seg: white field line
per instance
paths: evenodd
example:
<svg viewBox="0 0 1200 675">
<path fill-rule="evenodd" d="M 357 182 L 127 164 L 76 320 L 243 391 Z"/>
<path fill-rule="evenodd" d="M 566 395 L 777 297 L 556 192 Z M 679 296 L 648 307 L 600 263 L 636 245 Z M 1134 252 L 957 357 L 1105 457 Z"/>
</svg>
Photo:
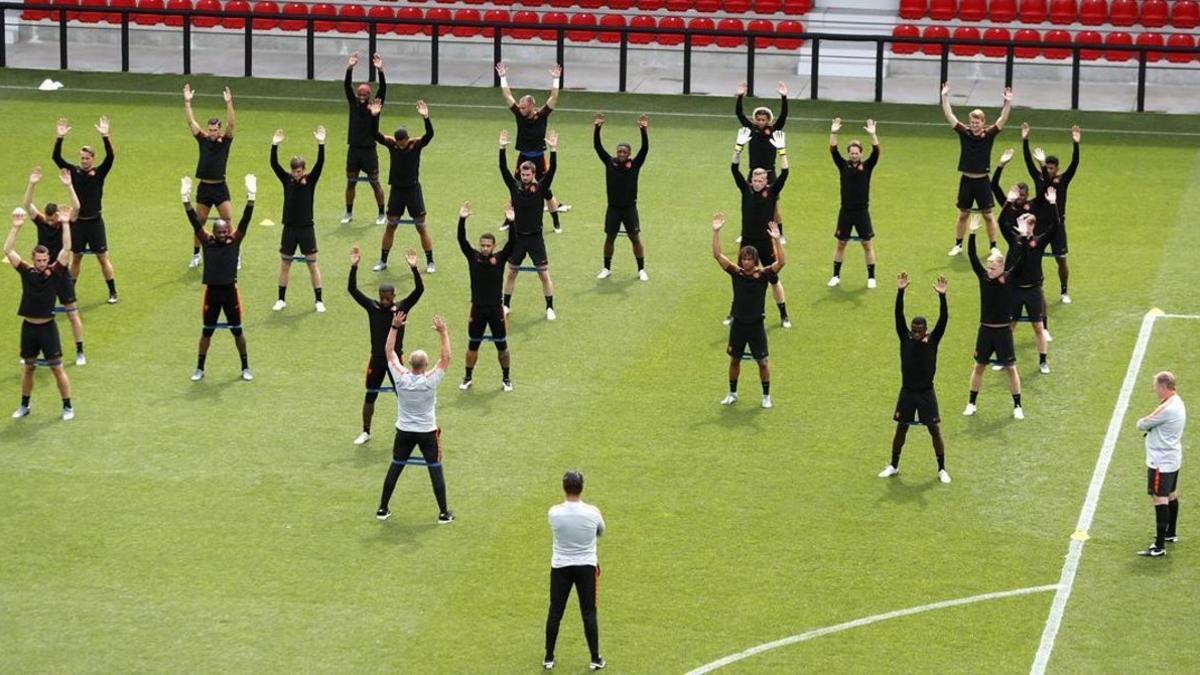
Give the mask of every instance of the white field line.
<svg viewBox="0 0 1200 675">
<path fill-rule="evenodd" d="M 1087 128 L 1087 134 L 1105 134 L 1147 136 L 1200 137 L 1200 132 L 1135 130 L 1125 129 L 1099 129 Z M 181 95 L 177 92 L 88 88 L 68 88 L 62 90 L 67 93 L 89 93 L 170 97 L 176 98 Z M 236 99 L 326 103 L 339 103 L 345 100 L 342 96 L 316 97 L 274 96 L 239 93 Z M 666 112 L 654 112 L 655 116 L 689 118 L 732 119 L 733 115 L 712 113 Z M 502 104 L 492 105 L 449 103 L 440 103 L 430 100 L 430 107 L 470 109 L 502 109 Z M 942 127 L 949 126 L 943 121 L 936 122 L 879 120 L 881 124 L 900 126 L 925 127 Z M 598 111 L 591 108 L 580 108 L 558 107 L 555 111 L 562 112 L 592 114 Z M 805 117 L 790 115 L 788 119 L 826 124 L 830 119 L 823 117 Z M 604 109 L 606 114 L 618 114 L 639 115 L 646 111 L 636 110 Z M 0 90 L 33 90 L 30 86 L 0 85 Z M 220 99 L 222 94 L 197 94 L 198 97 Z M 1047 131 L 1068 131 L 1068 128 L 1038 127 Z M 392 101 L 397 104 L 415 104 L 415 101 Z"/>
<path fill-rule="evenodd" d="M 1030 669 L 1031 675 L 1043 675 L 1047 667 L 1071 592 L 1089 529 L 1092 523 L 1105 479 L 1124 421 L 1129 404 L 1156 320 L 1162 318 L 1200 319 L 1200 315 L 1165 314 L 1160 309 L 1153 309 L 1144 316 L 1119 394 L 1100 451 L 1077 524 L 1076 530 L 1071 539 L 1058 586 L 1042 635 L 1039 647 Z"/>
<path fill-rule="evenodd" d="M 1032 587 L 984 594 L 933 603 L 870 616 L 839 624 L 816 629 L 756 646 L 735 654 L 727 656 L 689 671 L 686 675 L 701 675 L 770 650 L 810 640 L 827 635 L 892 619 L 959 606 L 1019 596 L 1052 591 L 1057 589 L 1058 585 L 1044 585 Z"/>
</svg>

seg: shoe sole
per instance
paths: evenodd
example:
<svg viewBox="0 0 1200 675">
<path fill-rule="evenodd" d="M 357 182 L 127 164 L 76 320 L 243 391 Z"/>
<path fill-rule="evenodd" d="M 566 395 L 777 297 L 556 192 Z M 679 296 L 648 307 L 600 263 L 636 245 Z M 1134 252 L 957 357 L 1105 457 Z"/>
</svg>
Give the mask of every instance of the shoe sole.
<svg viewBox="0 0 1200 675">
<path fill-rule="evenodd" d="M 389 512 L 388 514 L 381 516 L 377 514 L 376 516 L 377 520 L 381 521 L 385 521 L 389 518 L 391 514 Z"/>
</svg>

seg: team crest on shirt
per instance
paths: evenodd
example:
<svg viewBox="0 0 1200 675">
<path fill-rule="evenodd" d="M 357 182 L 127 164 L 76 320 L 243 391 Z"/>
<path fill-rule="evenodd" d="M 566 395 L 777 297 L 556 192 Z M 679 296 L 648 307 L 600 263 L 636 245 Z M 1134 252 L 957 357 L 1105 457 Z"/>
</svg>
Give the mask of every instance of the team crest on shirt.
<svg viewBox="0 0 1200 675">
<path fill-rule="evenodd" d="M 490 265 L 495 266 L 497 263 L 497 258 L 494 256 L 490 256 L 487 261 Z"/>
</svg>

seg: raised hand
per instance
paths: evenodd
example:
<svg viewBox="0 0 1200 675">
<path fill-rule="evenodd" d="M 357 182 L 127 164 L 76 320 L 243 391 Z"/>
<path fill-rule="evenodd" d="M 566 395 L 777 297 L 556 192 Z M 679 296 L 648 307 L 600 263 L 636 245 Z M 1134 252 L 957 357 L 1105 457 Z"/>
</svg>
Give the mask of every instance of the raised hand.
<svg viewBox="0 0 1200 675">
<path fill-rule="evenodd" d="M 909 278 L 907 272 L 901 271 L 897 276 L 897 287 L 900 289 L 906 289 L 909 284 Z"/>
<path fill-rule="evenodd" d="M 109 120 L 106 116 L 101 116 L 95 126 L 95 128 L 100 135 L 106 138 L 109 134 L 110 125 Z"/>
<path fill-rule="evenodd" d="M 405 251 L 405 259 L 407 263 L 410 268 L 416 268 L 418 263 L 418 258 L 417 254 L 415 250 L 410 248 Z"/>
<path fill-rule="evenodd" d="M 1046 189 L 1045 197 L 1047 201 L 1051 204 L 1057 204 L 1057 191 L 1055 187 L 1051 186 Z"/>
<path fill-rule="evenodd" d="M 460 207 L 459 214 L 460 218 L 469 218 L 472 214 L 471 209 L 469 201 L 464 201 Z"/>
<path fill-rule="evenodd" d="M 1004 103 L 1010 103 L 1013 99 L 1013 92 L 1011 88 L 1006 87 L 1003 92 L 1002 96 Z"/>
<path fill-rule="evenodd" d="M 1043 149 L 1038 147 L 1033 150 L 1033 155 L 1036 160 L 1041 163 L 1045 162 L 1046 155 Z"/>
<path fill-rule="evenodd" d="M 505 77 L 507 72 L 506 65 L 502 62 L 497 62 L 495 66 L 495 70 L 500 77 Z"/>
<path fill-rule="evenodd" d="M 949 82 L 943 82 L 941 89 L 941 96 L 945 97 L 948 96 L 951 90 Z"/>
<path fill-rule="evenodd" d="M 788 95 L 788 89 L 787 85 L 782 81 L 778 81 L 776 89 L 777 93 L 785 97 Z"/>
<path fill-rule="evenodd" d="M 511 202 L 507 202 L 504 207 L 503 212 L 505 216 L 506 220 L 510 222 L 515 221 L 515 210 Z"/>
<path fill-rule="evenodd" d="M 367 108 L 369 112 L 373 116 L 378 116 L 381 111 L 383 103 L 381 99 L 376 98 L 372 102 L 368 104 Z"/>
<path fill-rule="evenodd" d="M 768 222 L 768 233 L 771 238 L 775 240 L 780 240 L 782 236 L 777 223 L 773 220 Z"/>
<path fill-rule="evenodd" d="M 981 226 L 981 219 L 978 214 L 974 214 L 971 218 L 969 224 L 969 228 L 971 233 L 978 231 Z"/>
<path fill-rule="evenodd" d="M 282 129 L 277 129 L 274 133 L 272 139 L 272 144 L 277 146 L 285 140 L 285 136 Z"/>
<path fill-rule="evenodd" d="M 831 134 L 835 134 L 840 132 L 842 125 L 842 121 L 840 117 L 834 118 L 831 124 Z"/>
<path fill-rule="evenodd" d="M 1008 148 L 1003 152 L 999 161 L 999 165 L 1003 166 L 1010 162 L 1014 156 L 1014 149 Z"/>
<path fill-rule="evenodd" d="M 72 206 L 64 206 L 59 209 L 57 214 L 61 223 L 66 224 L 70 223 L 73 210 Z"/>
<path fill-rule="evenodd" d="M 1021 124 L 1021 139 L 1027 139 L 1030 133 L 1031 128 L 1029 123 L 1025 122 Z"/>
<path fill-rule="evenodd" d="M 62 183 L 67 186 L 71 186 L 72 182 L 72 174 L 70 168 L 61 168 L 59 174 L 59 178 Z"/>
<path fill-rule="evenodd" d="M 509 135 L 507 130 L 501 130 L 499 137 L 499 144 L 502 149 L 509 143 Z"/>
<path fill-rule="evenodd" d="M 1019 189 L 1016 185 L 1013 185 L 1008 192 L 1006 196 L 1009 202 L 1014 202 L 1018 199 L 1020 194 Z"/>
<path fill-rule="evenodd" d="M 713 216 L 711 225 L 713 231 L 719 231 L 724 225 L 726 221 L 726 217 L 724 213 L 720 212 L 716 212 Z"/>
<path fill-rule="evenodd" d="M 785 132 L 778 130 L 773 132 L 770 143 L 778 150 L 784 150 L 786 147 L 786 141 Z"/>
<path fill-rule="evenodd" d="M 61 138 L 68 134 L 71 128 L 67 119 L 65 118 L 59 118 L 56 123 L 56 133 L 59 138 Z"/>
<path fill-rule="evenodd" d="M 244 183 L 249 199 L 253 200 L 256 194 L 257 182 L 257 177 L 253 174 L 247 174 L 244 179 Z"/>
<path fill-rule="evenodd" d="M 440 315 L 435 315 L 433 318 L 433 329 L 440 334 L 446 333 L 447 327 L 444 318 Z"/>
<path fill-rule="evenodd" d="M 597 127 L 601 127 L 605 121 L 604 115 L 600 113 L 594 113 L 594 125 Z"/>
<path fill-rule="evenodd" d="M 746 127 L 743 127 L 738 130 L 735 143 L 738 148 L 745 146 L 749 141 L 753 134 L 752 130 Z"/>
<path fill-rule="evenodd" d="M 560 78 L 562 74 L 563 70 L 561 64 L 556 64 L 549 69 L 549 73 L 555 78 Z"/>
<path fill-rule="evenodd" d="M 232 102 L 232 94 L 230 89 L 227 85 L 223 90 L 223 98 L 224 102 L 228 104 Z"/>
<path fill-rule="evenodd" d="M 647 114 L 643 113 L 638 118 L 638 124 L 639 128 L 643 129 L 647 129 L 649 124 L 649 119 Z"/>
<path fill-rule="evenodd" d="M 17 206 L 12 213 L 12 226 L 19 229 L 24 224 L 27 214 L 23 208 Z"/>
<path fill-rule="evenodd" d="M 326 137 L 326 130 L 323 125 L 319 125 L 315 130 L 313 135 L 316 140 L 319 144 L 324 144 Z"/>
<path fill-rule="evenodd" d="M 356 245 L 351 248 L 350 255 L 350 264 L 353 266 L 358 266 L 361 261 L 361 249 Z"/>
<path fill-rule="evenodd" d="M 748 87 L 747 83 L 743 82 L 737 85 L 735 92 L 737 96 L 742 96 L 746 95 L 748 91 Z"/>
<path fill-rule="evenodd" d="M 381 71 L 383 70 L 383 64 L 381 56 L 378 54 L 374 54 L 371 61 L 372 65 L 376 70 Z"/>
<path fill-rule="evenodd" d="M 184 84 L 183 91 L 183 96 L 185 103 L 189 103 L 192 101 L 195 94 L 194 90 L 191 89 L 190 84 Z"/>
<path fill-rule="evenodd" d="M 419 115 L 423 118 L 428 118 L 429 114 L 428 107 L 424 100 L 419 100 L 416 105 L 416 109 Z"/>
<path fill-rule="evenodd" d="M 557 146 L 558 138 L 558 133 L 552 129 L 547 132 L 546 141 L 548 147 L 551 151 L 555 151 Z"/>
<path fill-rule="evenodd" d="M 42 176 L 42 170 L 40 166 L 33 168 L 30 173 L 29 178 L 29 183 L 34 184 L 38 183 Z"/>
<path fill-rule="evenodd" d="M 399 311 L 394 314 L 391 326 L 396 329 L 403 327 L 405 324 L 407 316 L 406 312 Z"/>
<path fill-rule="evenodd" d="M 358 63 L 360 58 L 358 52 L 354 52 L 349 56 L 348 63 L 348 68 L 354 68 Z"/>
<path fill-rule="evenodd" d="M 948 282 L 947 278 L 943 276 L 939 276 L 935 282 L 934 287 L 937 293 L 944 295 L 948 288 Z"/>
<path fill-rule="evenodd" d="M 876 133 L 876 124 L 875 120 L 871 119 L 867 119 L 864 129 L 869 135 L 874 136 Z"/>
<path fill-rule="evenodd" d="M 1074 143 L 1079 143 L 1081 138 L 1081 128 L 1077 125 L 1073 125 L 1071 129 L 1071 136 Z"/>
</svg>

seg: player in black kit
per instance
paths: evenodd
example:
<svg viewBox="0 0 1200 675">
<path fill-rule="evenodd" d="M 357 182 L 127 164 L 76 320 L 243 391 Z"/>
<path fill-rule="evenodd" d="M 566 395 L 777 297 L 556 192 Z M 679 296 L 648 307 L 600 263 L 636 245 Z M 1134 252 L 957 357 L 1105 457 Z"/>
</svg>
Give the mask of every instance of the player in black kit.
<svg viewBox="0 0 1200 675">
<path fill-rule="evenodd" d="M 597 274 L 597 279 L 605 279 L 611 276 L 611 263 L 616 238 L 623 224 L 630 241 L 637 264 L 639 280 L 644 281 L 650 280 L 644 268 L 644 249 L 640 236 L 640 221 L 637 205 L 639 175 L 649 150 L 648 131 L 648 117 L 643 114 L 637 119 L 641 137 L 641 146 L 636 156 L 631 156 L 631 146 L 627 143 L 618 143 L 616 156 L 610 156 L 604 148 L 601 139 L 601 128 L 605 117 L 597 112 L 594 119 L 594 147 L 598 156 L 606 168 L 607 207 L 605 218 L 605 241 L 603 250 L 604 262 L 602 270 Z"/>
<path fill-rule="evenodd" d="M 351 266 L 347 283 L 347 290 L 354 299 L 368 313 L 371 342 L 371 352 L 366 371 L 366 391 L 362 409 L 362 431 L 354 441 L 354 445 L 362 445 L 371 439 L 371 425 L 376 401 L 385 376 L 390 377 L 385 347 L 393 319 L 397 312 L 408 313 L 416 305 L 423 293 L 424 286 L 417 264 L 417 253 L 410 248 L 406 253 L 406 260 L 414 276 L 414 290 L 397 304 L 395 300 L 395 288 L 390 284 L 380 284 L 378 291 L 378 300 L 372 300 L 358 289 L 357 272 L 361 257 L 360 249 L 356 246 L 351 249 L 350 258 Z M 403 360 L 404 327 L 400 326 L 398 330 L 395 346 L 396 354 Z"/>
<path fill-rule="evenodd" d="M 278 312 L 286 307 L 286 295 L 289 273 L 297 247 L 305 258 L 315 296 L 315 309 L 319 314 L 326 311 L 322 296 L 322 280 L 317 261 L 317 246 L 315 233 L 313 201 L 324 164 L 326 129 L 319 125 L 313 134 L 318 143 L 318 157 L 311 172 L 306 173 L 306 162 L 301 156 L 293 156 L 290 161 L 290 172 L 285 172 L 278 162 L 278 145 L 286 139 L 282 129 L 276 130 L 273 136 L 270 157 L 271 167 L 283 187 L 284 197 L 280 254 L 281 260 L 278 287 L 278 298 L 272 309 Z"/>
<path fill-rule="evenodd" d="M 253 212 L 257 184 L 255 175 L 250 174 L 245 177 L 247 201 L 236 229 L 231 229 L 230 223 L 222 218 L 215 220 L 211 233 L 205 230 L 205 221 L 189 202 L 192 180 L 186 177 L 182 179 L 180 192 L 186 214 L 197 240 L 201 242 L 204 261 L 203 282 L 205 288 L 202 306 L 202 334 L 199 341 L 197 365 L 191 379 L 196 383 L 204 378 L 206 358 L 212 336 L 219 327 L 227 327 L 234 338 L 241 362 L 241 379 L 245 381 L 254 380 L 248 364 L 247 346 L 242 327 L 242 310 L 240 294 L 237 284 L 237 274 L 240 249 L 248 230 Z M 218 323 L 223 312 L 225 324 Z"/>
<path fill-rule="evenodd" d="M 27 214 L 21 207 L 12 212 L 12 226 L 4 242 L 4 252 L 7 260 L 22 278 L 22 292 L 18 313 L 22 318 L 20 356 L 23 364 L 20 407 L 11 415 L 15 420 L 31 414 L 30 401 L 39 352 L 55 378 L 62 400 L 62 420 L 67 421 L 75 418 L 71 401 L 69 380 L 63 368 L 61 344 L 53 313 L 60 280 L 66 273 L 66 266 L 71 246 L 71 221 L 67 209 L 63 209 L 62 229 L 63 245 L 57 256 L 51 260 L 47 247 L 39 244 L 33 249 L 32 262 L 24 262 L 14 249 L 16 238 Z"/>
<path fill-rule="evenodd" d="M 971 223 L 971 230 L 968 242 L 968 256 L 973 270 L 978 278 L 980 290 L 980 322 L 975 349 L 975 364 L 970 379 L 969 402 L 963 412 L 967 417 L 976 413 L 976 402 L 984 370 L 994 352 L 997 362 L 1007 371 L 1013 402 L 1013 417 L 1018 420 L 1025 419 L 1021 404 L 1020 381 L 1017 370 L 1011 325 L 1012 293 L 1013 279 L 1024 255 L 1024 246 L 1014 247 L 1014 254 L 1006 261 L 1005 257 L 997 252 L 988 257 L 986 267 L 980 263 L 975 246 L 975 233 L 980 224 L 976 221 Z"/>
<path fill-rule="evenodd" d="M 461 206 L 457 230 L 457 237 L 460 249 L 468 262 L 471 286 L 471 301 L 469 313 L 468 346 L 465 375 L 459 389 L 465 391 L 471 387 L 479 348 L 487 331 L 490 340 L 495 344 L 502 373 L 502 391 L 511 392 L 513 387 L 510 375 L 510 354 L 508 348 L 505 317 L 502 304 L 502 283 L 505 263 L 510 259 L 514 246 L 514 238 L 510 237 L 502 249 L 497 249 L 495 235 L 486 232 L 480 236 L 478 250 L 471 247 L 467 239 L 466 228 L 467 219 L 471 214 L 469 201 Z M 512 204 L 505 206 L 505 218 L 508 223 L 515 219 Z"/>
<path fill-rule="evenodd" d="M 986 222 L 992 253 L 997 252 L 997 223 L 992 214 L 993 202 L 989 181 L 991 152 L 995 137 L 1000 133 L 1009 116 L 1013 97 L 1012 89 L 1006 88 L 1003 93 L 1003 107 L 996 122 L 987 127 L 984 112 L 980 109 L 972 110 L 969 117 L 969 126 L 962 124 L 954 114 L 949 101 L 950 85 L 944 82 L 941 89 L 941 106 L 946 119 L 960 138 L 960 152 L 957 170 L 961 173 L 956 204 L 959 212 L 955 227 L 956 242 L 948 254 L 956 257 L 962 250 L 962 241 L 971 209 L 975 206 Z"/>
<path fill-rule="evenodd" d="M 72 176 L 72 182 L 81 205 L 74 224 L 74 235 L 72 243 L 71 277 L 77 281 L 79 276 L 84 252 L 95 254 L 108 288 L 108 304 L 116 304 L 118 300 L 113 269 L 108 253 L 105 223 L 102 217 L 102 201 L 105 180 L 113 164 L 114 152 L 110 137 L 110 125 L 107 117 L 101 117 L 95 127 L 102 138 L 105 150 L 105 159 L 98 165 L 94 164 L 95 152 L 91 146 L 80 147 L 80 162 L 78 166 L 66 162 L 62 155 L 63 140 L 71 128 L 67 119 L 61 117 L 56 124 L 56 141 L 51 158 L 60 169 L 70 169 Z"/>
<path fill-rule="evenodd" d="M 557 103 L 562 73 L 562 66 L 557 64 L 549 70 L 552 77 L 552 86 L 545 104 L 539 108 L 533 96 L 527 95 L 515 100 L 508 83 L 506 66 L 502 61 L 495 64 L 505 102 L 513 114 L 517 129 L 515 146 L 518 156 L 514 174 L 520 174 L 520 166 L 526 162 L 534 164 L 536 177 L 539 181 L 549 169 L 550 165 L 546 155 L 546 139 L 548 135 L 548 120 Z M 547 209 L 551 214 L 554 232 L 561 233 L 562 229 L 559 214 L 567 212 L 571 207 L 558 203 L 548 186 L 543 194 Z"/>
<path fill-rule="evenodd" d="M 738 133 L 730 168 L 735 183 L 741 195 L 742 226 L 740 239 L 741 245 L 755 248 L 771 287 L 783 327 L 791 328 L 792 324 L 787 314 L 785 293 L 777 272 L 773 267 L 774 257 L 772 242 L 768 232 L 768 223 L 772 223 L 780 193 L 785 186 L 789 173 L 784 131 L 775 131 L 770 142 L 779 156 L 781 171 L 775 181 L 769 181 L 766 169 L 756 168 L 752 170 L 749 181 L 740 173 L 740 159 L 744 146 L 754 137 L 751 129 L 743 128 Z M 725 322 L 728 326 L 733 314 L 732 308 Z"/>
<path fill-rule="evenodd" d="M 837 135 L 842 125 L 840 117 L 832 121 L 829 145 L 832 159 L 839 173 L 841 202 L 837 225 L 834 235 L 837 240 L 834 257 L 833 275 L 827 284 L 831 288 L 840 285 L 840 273 L 845 249 L 854 231 L 863 246 L 867 269 L 867 286 L 870 290 L 876 287 L 875 270 L 875 251 L 873 243 L 874 232 L 868 209 L 871 176 L 881 153 L 874 120 L 867 119 L 865 129 L 871 139 L 872 151 L 864 162 L 862 141 L 852 140 L 848 147 L 848 162 L 839 152 Z"/>
<path fill-rule="evenodd" d="M 764 324 L 765 294 L 770 281 L 786 263 L 784 251 L 780 243 L 781 235 L 773 221 L 768 223 L 768 244 L 774 248 L 769 266 L 761 266 L 762 255 L 754 245 L 744 243 L 739 252 L 736 265 L 721 252 L 719 232 L 726 220 L 724 214 L 716 213 L 712 221 L 712 254 L 722 268 L 732 278 L 733 296 L 729 339 L 727 350 L 730 359 L 729 370 L 729 392 L 722 401 L 722 405 L 731 405 L 738 400 L 737 386 L 742 358 L 747 349 L 758 365 L 763 394 L 762 408 L 772 408 L 773 404 L 770 394 L 770 377 L 767 339 Z"/>
<path fill-rule="evenodd" d="M 546 318 L 551 321 L 557 319 L 553 304 L 553 287 L 548 268 L 548 258 L 543 232 L 543 207 L 544 195 L 549 191 L 557 169 L 557 134 L 551 130 L 546 139 L 550 157 L 548 171 L 538 179 L 536 169 L 532 161 L 525 161 L 520 164 L 517 179 L 508 170 L 506 160 L 506 149 L 509 139 L 507 131 L 502 131 L 499 140 L 499 168 L 502 179 L 508 189 L 514 214 L 513 226 L 514 242 L 504 289 L 504 310 L 507 314 L 520 265 L 528 254 L 541 280 L 546 304 Z"/>
<path fill-rule="evenodd" d="M 768 107 L 756 107 L 753 112 L 753 120 L 746 117 L 744 111 L 744 98 L 748 91 L 747 83 L 741 83 L 737 86 L 735 101 L 735 114 L 742 127 L 751 129 L 752 133 L 749 143 L 750 166 L 751 170 L 761 168 L 766 170 L 768 183 L 773 183 L 776 179 L 775 163 L 776 149 L 772 143 L 773 133 L 784 129 L 788 113 L 788 90 L 786 84 L 781 81 L 777 83 L 777 91 L 780 96 L 780 113 L 776 118 Z M 776 202 L 773 218 L 782 233 L 783 222 Z"/>
<path fill-rule="evenodd" d="M 910 279 L 905 271 L 897 276 L 897 294 L 895 304 L 895 329 L 900 342 L 902 386 L 893 416 L 898 425 L 893 439 L 891 461 L 878 475 L 882 479 L 898 474 L 900 457 L 909 427 L 918 421 L 929 430 L 937 461 L 939 481 L 947 485 L 952 480 L 945 468 L 945 447 L 940 431 L 940 417 L 934 385 L 938 348 L 947 326 L 948 312 L 946 293 L 948 283 L 946 277 L 939 277 L 934 287 L 939 297 L 939 317 L 933 330 L 929 332 L 925 316 L 915 316 L 910 326 L 904 317 L 904 295 Z"/>
<path fill-rule="evenodd" d="M 72 220 L 78 216 L 80 206 L 78 197 L 73 187 L 71 172 L 66 169 L 60 170 L 60 179 L 67 187 L 71 196 L 72 208 L 61 211 L 56 203 L 47 203 L 43 211 L 39 211 L 33 203 L 34 188 L 42 176 L 41 167 L 35 167 L 31 172 L 24 197 L 24 207 L 37 228 L 39 245 L 45 246 L 49 252 L 50 259 L 55 259 L 63 248 L 63 220 Z M 62 306 L 71 326 L 76 348 L 75 366 L 87 365 L 83 343 L 83 326 L 78 307 L 74 281 L 69 274 L 64 273 L 58 277 L 58 301 Z"/>
<path fill-rule="evenodd" d="M 426 211 L 420 179 L 420 161 L 422 149 L 430 143 L 434 135 L 434 131 L 425 101 L 417 101 L 416 109 L 423 120 L 424 134 L 418 138 L 411 138 L 404 127 L 397 128 L 392 137 L 384 137 L 376 128 L 374 139 L 388 149 L 390 160 L 389 181 L 390 189 L 387 211 L 387 226 L 382 238 L 380 261 L 371 268 L 375 271 L 385 270 L 397 227 L 405 212 L 411 217 L 419 235 L 426 260 L 426 273 L 436 272 L 433 255 L 432 240 L 426 225 Z M 382 105 L 382 101 L 377 100 L 370 105 L 370 113 L 378 118 Z"/>
<path fill-rule="evenodd" d="M 231 90 L 225 86 L 223 93 L 226 109 L 226 125 L 223 133 L 220 119 L 215 117 L 208 119 L 206 130 L 202 130 L 195 118 L 191 105 L 195 92 L 185 83 L 183 90 L 185 117 L 192 135 L 198 143 L 199 156 L 195 176 L 198 182 L 195 211 L 202 224 L 207 222 L 209 211 L 214 205 L 218 210 L 219 217 L 227 223 L 232 222 L 232 208 L 230 195 L 225 176 L 230 149 L 234 138 L 235 118 Z M 195 268 L 201 264 L 200 248 L 202 241 L 194 238 L 192 257 L 188 268 Z"/>
<path fill-rule="evenodd" d="M 348 127 L 345 201 L 346 209 L 340 224 L 347 224 L 352 220 L 357 181 L 360 173 L 366 173 L 378 206 L 376 225 L 383 225 L 386 221 L 383 190 L 379 180 L 379 169 L 374 136 L 377 130 L 378 113 L 372 114 L 369 107 L 373 100 L 384 102 L 386 98 L 386 81 L 381 57 L 377 54 L 372 57 L 371 64 L 378 74 L 378 89 L 373 95 L 369 84 L 364 83 L 354 86 L 352 82 L 353 71 L 359 61 L 359 56 L 356 51 L 349 57 L 344 79 L 344 92 L 349 108 L 349 123 Z"/>
<path fill-rule="evenodd" d="M 1068 189 L 1078 167 L 1081 133 L 1080 126 L 1074 125 L 1071 129 L 1073 144 L 1072 159 L 1066 171 L 1060 174 L 1058 157 L 1052 155 L 1047 156 L 1041 148 L 1035 148 L 1031 154 L 1028 140 L 1029 124 L 1022 124 L 1022 131 L 1024 159 L 1028 170 L 1036 185 L 1040 194 L 1044 194 L 1047 188 L 1052 187 L 1056 189 L 1059 226 L 1050 247 L 1057 264 L 1061 290 L 1060 301 L 1064 304 L 1071 304 L 1071 299 L 1068 292 L 1069 272 L 1067 261 L 1066 205 Z M 1042 163 L 1040 169 L 1035 161 Z"/>
</svg>

